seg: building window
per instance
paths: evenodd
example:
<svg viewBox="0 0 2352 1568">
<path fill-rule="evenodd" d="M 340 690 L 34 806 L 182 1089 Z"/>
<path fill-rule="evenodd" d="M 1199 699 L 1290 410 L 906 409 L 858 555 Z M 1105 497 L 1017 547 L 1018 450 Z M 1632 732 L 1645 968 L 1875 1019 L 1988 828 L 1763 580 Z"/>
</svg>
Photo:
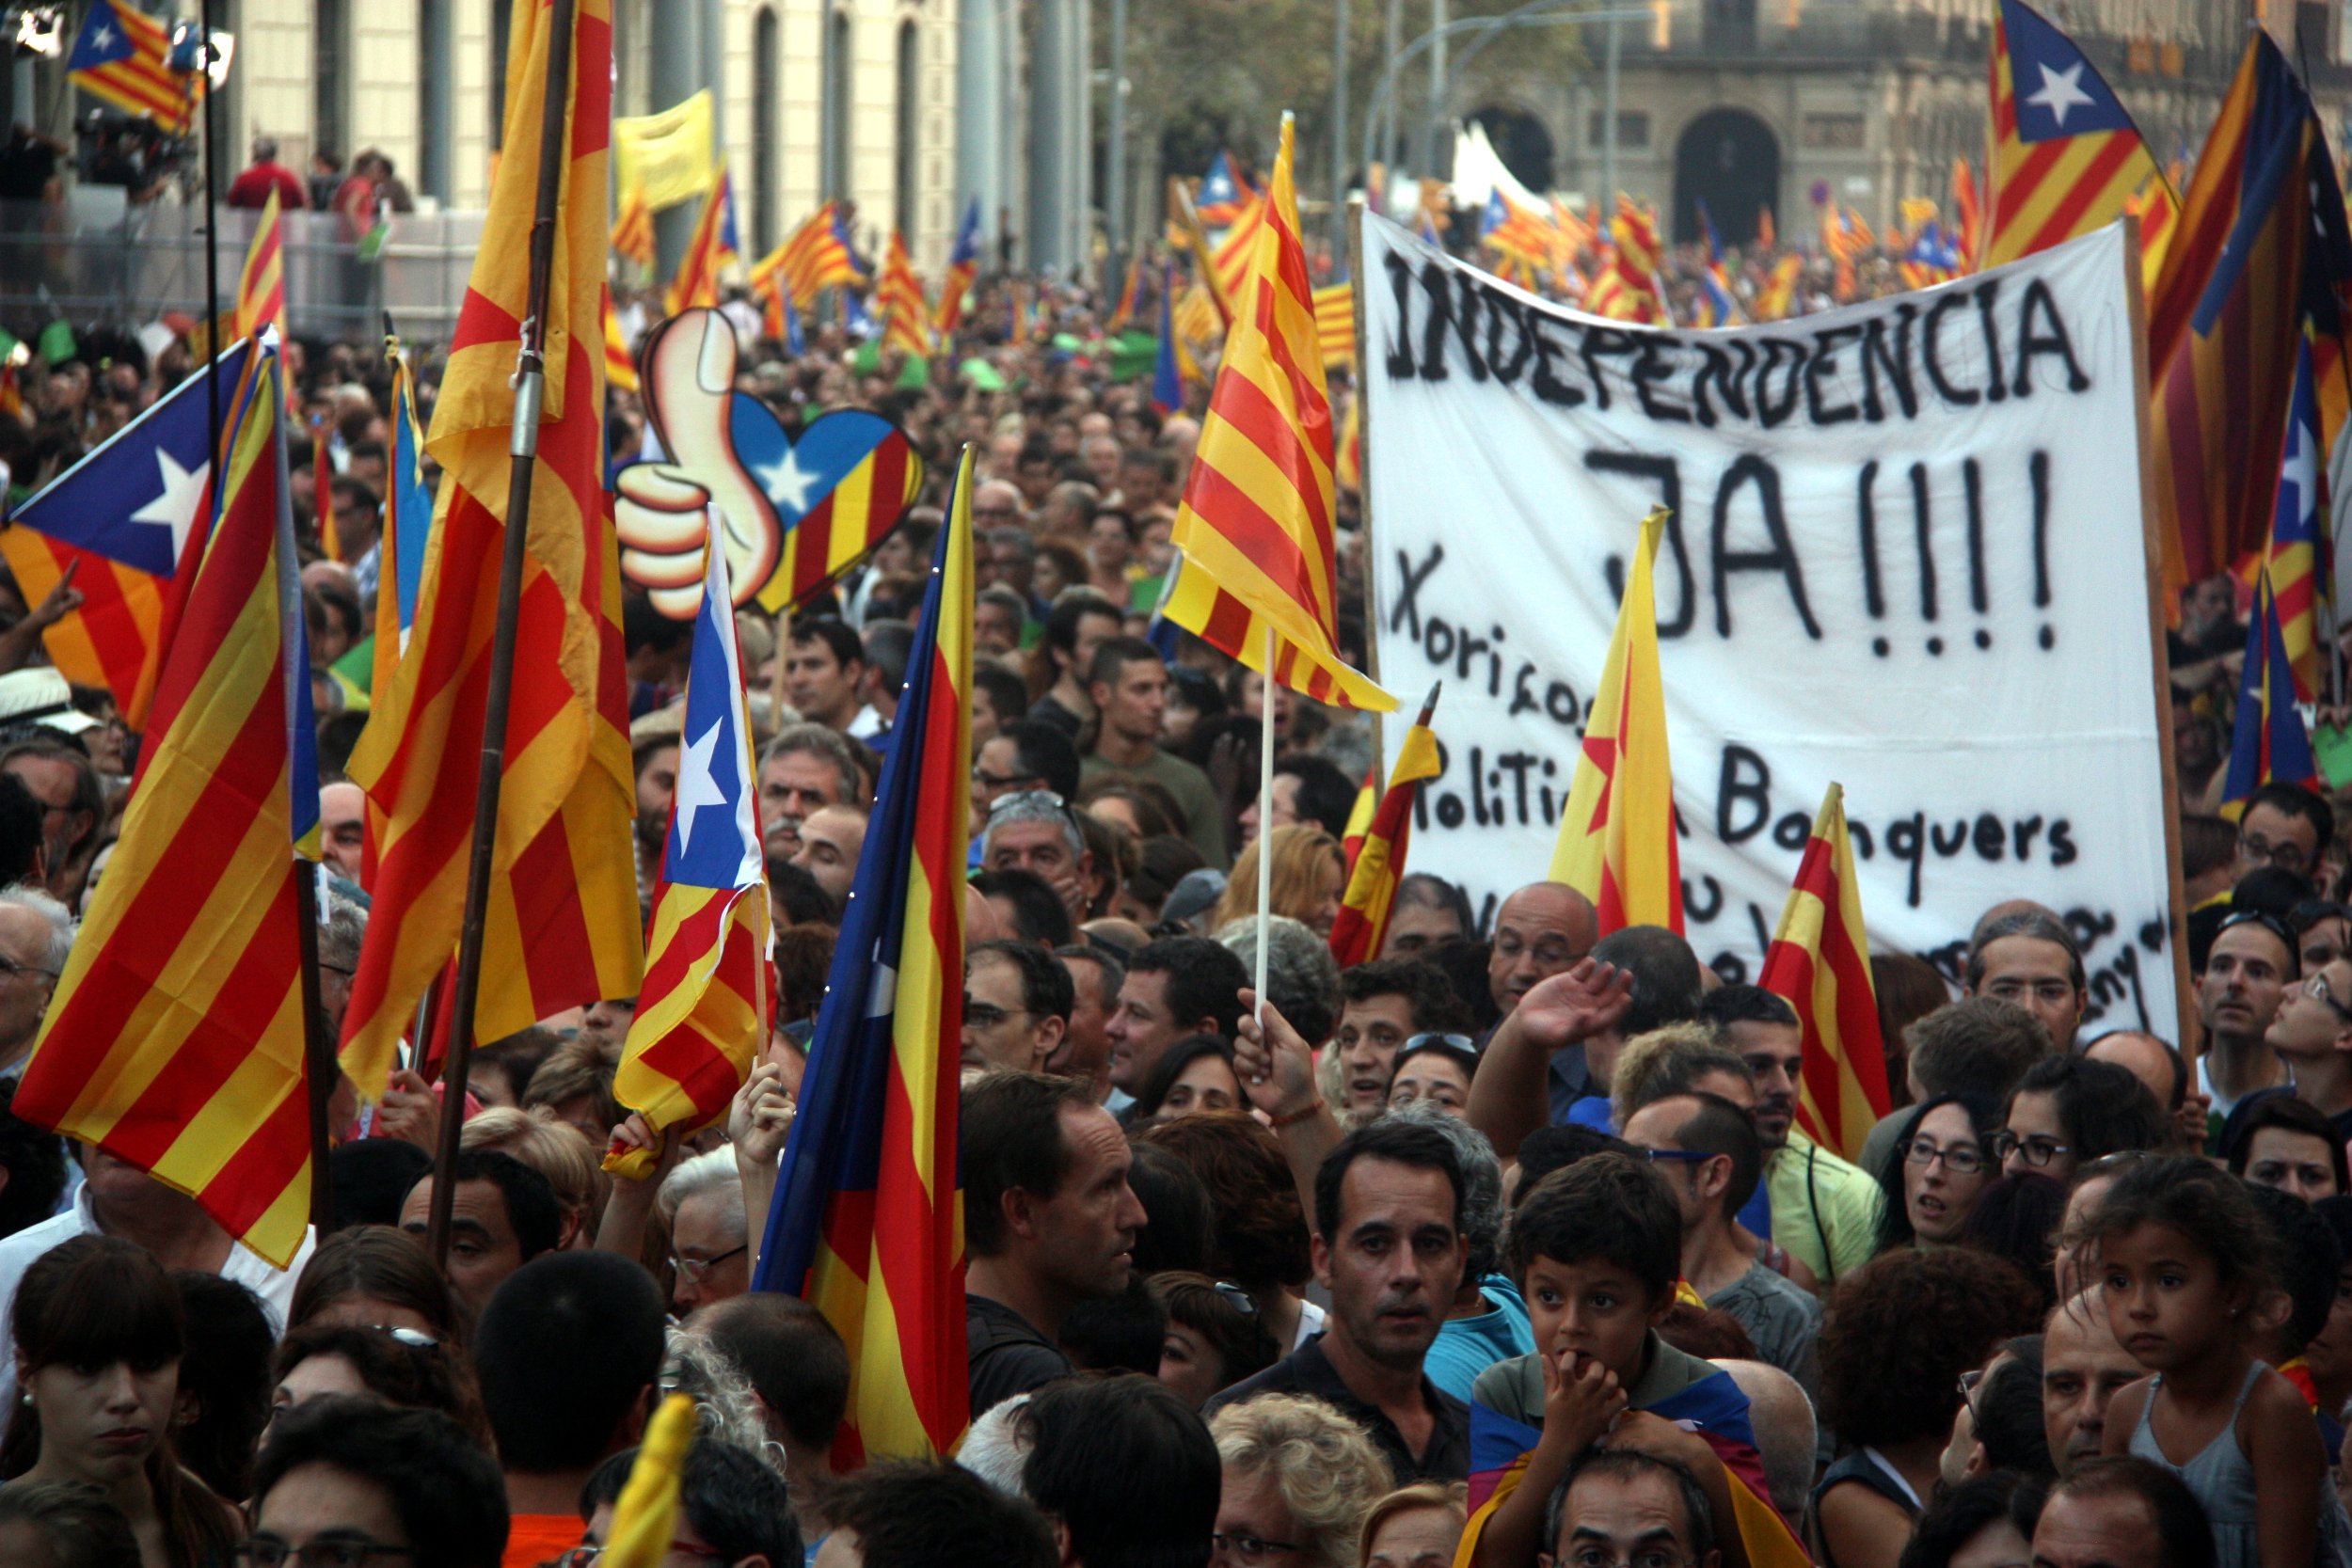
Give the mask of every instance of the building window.
<svg viewBox="0 0 2352 1568">
<path fill-rule="evenodd" d="M 852 42 L 850 19 L 846 11 L 834 11 L 827 22 L 822 60 L 822 133 L 820 144 L 821 196 L 827 199 L 843 199 L 849 196 L 852 128 L 851 112 Z"/>
<path fill-rule="evenodd" d="M 1617 142 L 1620 150 L 1644 150 L 1650 145 L 1650 119 L 1647 111 L 1621 110 L 1617 114 Z M 1603 111 L 1594 111 L 1588 119 L 1588 146 L 1598 149 L 1606 143 L 1607 125 Z"/>
<path fill-rule="evenodd" d="M 450 0 L 419 0 L 419 100 L 420 192 L 448 202 L 451 193 L 451 105 L 452 52 Z"/>
<path fill-rule="evenodd" d="M 1802 121 L 1802 140 L 1807 148 L 1833 150 L 1861 150 L 1867 146 L 1867 127 L 1864 116 L 1851 114 L 1806 114 Z"/>
<path fill-rule="evenodd" d="M 348 157 L 354 151 L 350 136 L 349 99 L 350 82 L 350 23 L 348 0 L 313 0 L 313 146 L 329 148 Z"/>
<path fill-rule="evenodd" d="M 779 25 L 773 6 L 764 6 L 755 18 L 753 119 L 753 226 L 755 249 L 764 258 L 778 243 L 777 203 L 777 122 Z"/>
<path fill-rule="evenodd" d="M 911 235 L 914 229 L 919 52 L 919 39 L 915 23 L 907 20 L 898 30 L 896 107 L 894 134 L 894 223 L 899 233 Z"/>
</svg>

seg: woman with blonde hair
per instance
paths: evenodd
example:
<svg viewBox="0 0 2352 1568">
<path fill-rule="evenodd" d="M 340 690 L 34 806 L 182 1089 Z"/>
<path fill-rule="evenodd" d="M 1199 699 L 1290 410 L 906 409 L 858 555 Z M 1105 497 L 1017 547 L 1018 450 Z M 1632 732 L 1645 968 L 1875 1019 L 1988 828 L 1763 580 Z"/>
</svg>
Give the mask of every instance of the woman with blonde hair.
<svg viewBox="0 0 2352 1568">
<path fill-rule="evenodd" d="M 546 1177 L 555 1192 L 564 1218 L 560 1249 L 592 1248 L 605 1203 L 611 1191 L 611 1180 L 602 1168 L 597 1152 L 578 1127 L 559 1119 L 543 1105 L 530 1108 L 488 1107 L 467 1120 L 461 1132 L 461 1147 L 506 1153 Z"/>
<path fill-rule="evenodd" d="M 1270 912 L 1298 920 L 1327 941 L 1345 885 L 1345 860 L 1339 842 L 1320 828 L 1303 823 L 1277 828 L 1245 849 L 1233 866 L 1209 928 L 1220 929 L 1230 921 L 1257 914 L 1258 855 L 1269 844 L 1272 857 L 1269 895 Z"/>
<path fill-rule="evenodd" d="M 1359 1568 L 1446 1568 L 1453 1562 L 1467 1518 L 1466 1487 L 1459 1483 L 1417 1482 L 1390 1493 L 1375 1503 L 1364 1519 L 1359 1557 Z"/>
<path fill-rule="evenodd" d="M 1209 1423 L 1224 1469 L 1214 1544 L 1219 1560 L 1260 1560 L 1270 1547 L 1292 1551 L 1296 1568 L 1354 1568 L 1366 1519 L 1377 1498 L 1393 1488 L 1389 1464 L 1361 1428 L 1321 1401 L 1303 1395 L 1265 1394 L 1219 1409 Z"/>
</svg>

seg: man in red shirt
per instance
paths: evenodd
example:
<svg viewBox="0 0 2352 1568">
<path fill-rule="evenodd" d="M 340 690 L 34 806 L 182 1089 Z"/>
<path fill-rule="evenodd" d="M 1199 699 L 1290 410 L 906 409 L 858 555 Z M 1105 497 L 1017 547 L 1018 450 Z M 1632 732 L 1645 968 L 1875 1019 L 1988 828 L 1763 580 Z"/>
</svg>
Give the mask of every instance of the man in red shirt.
<svg viewBox="0 0 2352 1568">
<path fill-rule="evenodd" d="M 306 187 L 297 174 L 278 162 L 278 146 L 274 138 L 257 137 L 252 146 L 252 164 L 233 180 L 226 197 L 227 205 L 237 208 L 262 209 L 272 188 L 278 189 L 281 210 L 294 210 L 306 207 Z"/>
</svg>

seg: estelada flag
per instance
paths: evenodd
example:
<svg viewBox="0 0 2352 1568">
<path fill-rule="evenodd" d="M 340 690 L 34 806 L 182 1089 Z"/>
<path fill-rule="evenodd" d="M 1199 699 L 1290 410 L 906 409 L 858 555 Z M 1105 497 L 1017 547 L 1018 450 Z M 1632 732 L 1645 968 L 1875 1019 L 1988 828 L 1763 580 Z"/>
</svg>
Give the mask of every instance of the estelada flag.
<svg viewBox="0 0 2352 1568">
<path fill-rule="evenodd" d="M 580 0 L 570 49 L 555 254 L 545 308 L 547 381 L 529 517 L 507 518 L 516 350 L 528 307 L 527 241 L 533 223 L 543 103 L 556 45 L 548 0 L 516 0 L 510 33 L 504 150 L 426 445 L 443 469 L 410 643 L 351 760 L 350 772 L 387 816 L 369 928 L 345 1017 L 342 1064 L 364 1096 L 379 1096 L 419 999 L 459 944 L 505 527 L 523 526 L 528 540 L 480 994 L 473 1024 L 478 1038 L 496 1039 L 574 1005 L 637 994 L 643 963 L 632 827 L 635 800 L 628 722 L 617 550 L 603 503 L 603 356 L 600 311 L 608 245 L 607 176 L 612 42 L 608 0 Z"/>
<path fill-rule="evenodd" d="M 1172 621 L 1272 679 L 1320 702 L 1388 711 L 1396 700 L 1342 660 L 1338 651 L 1332 420 L 1293 181 L 1294 124 L 1285 115 L 1268 194 L 1256 204 L 1248 281 L 1226 344 L 1171 537 L 1184 562 L 1165 613 Z"/>
<path fill-rule="evenodd" d="M 945 275 L 935 318 L 937 334 L 945 343 L 960 327 L 963 319 L 963 305 L 977 277 L 980 222 L 977 197 L 969 199 L 958 230 Z"/>
<path fill-rule="evenodd" d="M 1348 877 L 1328 942 L 1335 959 L 1343 970 L 1378 957 L 1397 888 L 1403 879 L 1414 809 L 1422 781 L 1438 776 L 1441 769 L 1438 747 L 1430 724 L 1438 693 L 1434 687 L 1419 716 L 1401 743 L 1389 784 L 1362 834 L 1348 852 Z"/>
<path fill-rule="evenodd" d="M 164 22 L 121 0 L 92 0 L 67 66 L 70 84 L 128 113 L 151 119 L 167 130 L 183 133 L 189 126 L 196 94 L 204 90 L 203 71 L 178 72 L 169 65 L 170 37 Z"/>
<path fill-rule="evenodd" d="M 834 1450 L 835 1467 L 846 1472 L 871 1457 L 950 1452 L 968 1426 L 968 1369 L 958 1139 L 973 633 L 973 447 L 964 450 L 907 665 L 909 673 L 809 1053 L 796 1116 L 784 1152 L 753 1289 L 795 1293 L 818 1307 L 846 1342 L 852 1370 L 849 1408 Z"/>
<path fill-rule="evenodd" d="M 314 874 L 319 788 L 283 432 L 283 397 L 272 344 L 236 399 L 220 506 L 159 682 L 144 756 L 116 847 L 68 959 L 13 1103 L 20 1117 L 100 1147 L 194 1199 L 230 1234 L 278 1268 L 289 1266 L 305 1241 L 311 1178 L 297 878 Z"/>
<path fill-rule="evenodd" d="M 1808 1137 L 1846 1158 L 1858 1161 L 1867 1133 L 1892 1109 L 1867 943 L 1839 784 L 1831 784 L 1820 810 L 1758 979 L 1762 988 L 1785 999 L 1796 1010 L 1802 1030 L 1802 1080 L 1797 1117 Z"/>
<path fill-rule="evenodd" d="M 2222 815 L 2234 820 L 2243 811 L 2245 802 L 2260 785 L 2274 782 L 2322 787 L 2309 736 L 2296 706 L 2294 680 L 2267 565 L 2259 574 L 2254 606 L 2250 614 L 2232 744 L 2224 784 Z"/>
<path fill-rule="evenodd" d="M 771 1007 L 767 960 L 771 922 L 765 863 L 754 804 L 756 783 L 726 560 L 714 526 L 706 553 L 705 593 L 695 620 L 672 817 L 657 887 L 644 980 L 615 1078 L 614 1096 L 658 1132 L 672 1126 L 689 1132 L 723 1117 L 768 1037 Z M 651 1171 L 659 1151 L 639 1149 L 606 1159 L 606 1168 L 641 1179 Z"/>
<path fill-rule="evenodd" d="M 85 602 L 43 632 L 43 643 L 53 662 L 72 683 L 107 688 L 131 728 L 145 730 L 159 669 L 178 624 L 173 581 L 183 583 L 202 549 L 213 515 L 210 404 L 204 373 L 189 378 L 24 503 L 0 531 L 0 547 L 28 605 L 38 605 L 71 569 Z M 223 408 L 231 408 L 247 377 L 251 343 L 239 341 L 209 367 Z"/>
<path fill-rule="evenodd" d="M 1654 562 L 1667 516 L 1661 508 L 1645 517 L 1560 824 L 1549 879 L 1575 888 L 1593 902 L 1603 936 L 1629 925 L 1659 926 L 1681 933 L 1683 914 L 1668 743 L 1655 618 Z"/>
</svg>

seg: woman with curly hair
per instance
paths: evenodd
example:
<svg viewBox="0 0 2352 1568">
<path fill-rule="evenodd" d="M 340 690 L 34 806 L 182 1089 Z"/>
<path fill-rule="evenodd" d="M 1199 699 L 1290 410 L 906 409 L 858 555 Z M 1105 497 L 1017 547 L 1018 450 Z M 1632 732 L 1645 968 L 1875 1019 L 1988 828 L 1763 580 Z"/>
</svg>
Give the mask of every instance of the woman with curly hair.
<svg viewBox="0 0 2352 1568">
<path fill-rule="evenodd" d="M 1213 1544 L 1221 1560 L 1263 1561 L 1266 1546 L 1285 1543 L 1297 1568 L 1354 1568 L 1365 1519 L 1377 1500 L 1393 1488 L 1388 1462 L 1358 1425 L 1325 1402 L 1304 1395 L 1266 1394 L 1220 1409 L 1209 1423 L 1224 1469 Z"/>
<path fill-rule="evenodd" d="M 1337 915 L 1346 877 L 1343 852 L 1338 841 L 1317 826 L 1295 824 L 1277 828 L 1241 852 L 1232 868 L 1211 923 L 1211 929 L 1221 929 L 1230 922 L 1257 914 L 1258 854 L 1269 845 L 1272 858 L 1269 893 L 1270 912 L 1301 921 L 1327 942 Z"/>
<path fill-rule="evenodd" d="M 1193 1168 L 1209 1192 L 1216 1229 L 1210 1265 L 1217 1277 L 1236 1282 L 1257 1306 L 1259 1317 L 1283 1354 L 1296 1348 L 1323 1327 L 1324 1313 L 1299 1294 L 1311 1276 L 1308 1229 L 1297 1188 L 1275 1134 L 1244 1114 L 1208 1113 L 1159 1122 L 1130 1134 L 1133 1142 L 1172 1152 Z"/>
<path fill-rule="evenodd" d="M 2013 1264 L 1971 1247 L 1884 1252 L 1837 1286 L 1819 1341 L 1821 1417 L 1849 1450 L 1826 1471 L 1813 1494 L 1817 1560 L 1827 1568 L 1896 1568 L 1918 1514 L 1939 1481 L 1939 1461 L 1959 1409 L 1961 1374 L 1983 1366 L 2003 1339 L 2038 1329 L 2034 1287 Z"/>
</svg>

